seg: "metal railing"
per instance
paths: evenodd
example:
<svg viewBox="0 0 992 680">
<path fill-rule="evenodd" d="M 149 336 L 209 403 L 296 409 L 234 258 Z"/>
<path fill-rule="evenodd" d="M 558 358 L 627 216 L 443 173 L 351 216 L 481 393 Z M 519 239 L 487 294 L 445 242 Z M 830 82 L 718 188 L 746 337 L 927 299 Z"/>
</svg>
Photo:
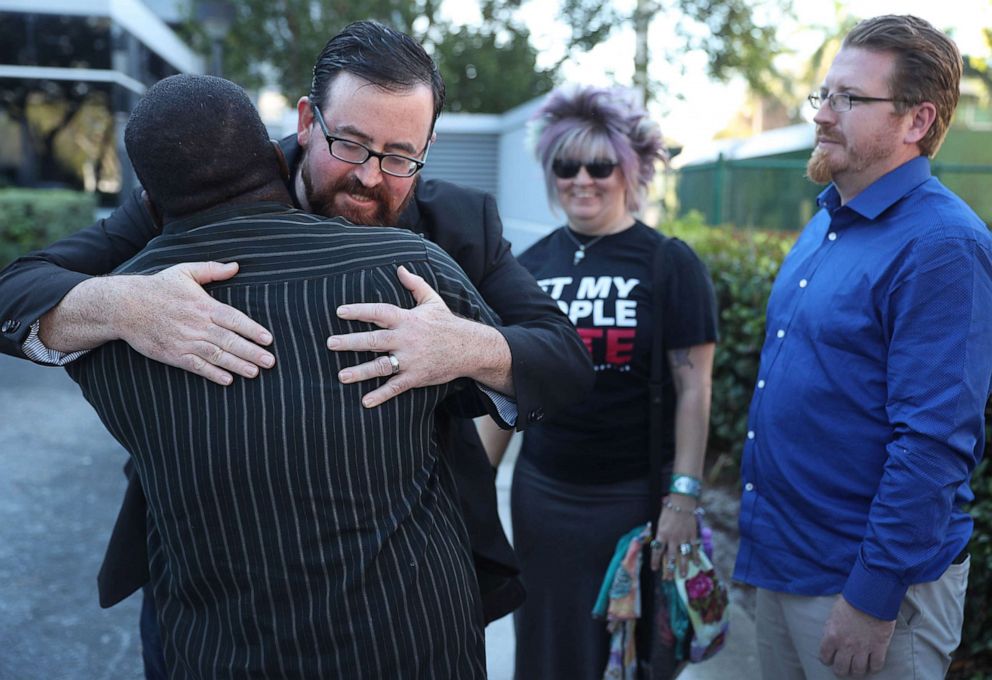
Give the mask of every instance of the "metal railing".
<svg viewBox="0 0 992 680">
<path fill-rule="evenodd" d="M 715 162 L 685 167 L 674 173 L 679 216 L 695 210 L 703 214 L 707 223 L 716 225 L 728 223 L 743 227 L 798 231 L 816 211 L 816 198 L 823 188 L 806 179 L 806 157 L 792 158 L 754 159 L 728 159 L 720 155 Z M 932 174 L 963 199 L 988 224 L 992 224 L 992 164 L 943 163 L 938 161 L 931 164 Z"/>
</svg>

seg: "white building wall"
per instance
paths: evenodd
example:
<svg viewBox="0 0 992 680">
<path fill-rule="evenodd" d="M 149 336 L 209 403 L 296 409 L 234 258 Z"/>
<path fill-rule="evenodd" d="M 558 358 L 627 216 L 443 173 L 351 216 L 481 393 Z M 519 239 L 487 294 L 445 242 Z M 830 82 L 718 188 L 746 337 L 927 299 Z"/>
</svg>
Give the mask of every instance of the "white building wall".
<svg viewBox="0 0 992 680">
<path fill-rule="evenodd" d="M 540 97 L 499 115 L 444 113 L 437 122 L 437 141 L 431 152 L 431 156 L 444 154 L 446 163 L 434 165 L 429 159 L 424 175 L 491 191 L 495 195 L 504 227 L 504 233 L 517 254 L 561 223 L 563 218 L 552 213 L 547 202 L 543 173 L 527 143 L 527 123 L 543 102 L 544 97 Z M 478 144 L 479 139 L 491 136 L 496 146 L 496 155 L 472 153 L 473 146 Z M 475 179 L 482 173 L 487 177 L 495 170 L 495 188 L 491 180 L 485 186 Z M 487 166 L 473 172 L 468 169 L 474 163 L 483 163 Z M 459 164 L 450 164 L 451 155 L 460 155 Z M 487 167 L 494 162 L 495 168 Z"/>
<path fill-rule="evenodd" d="M 541 237 L 563 222 L 563 216 L 553 214 L 548 203 L 543 172 L 528 142 L 527 123 L 545 100 L 543 96 L 508 111 L 501 116 L 500 143 L 500 190 L 497 198 L 506 236 L 513 245 L 514 252 L 519 253 Z"/>
<path fill-rule="evenodd" d="M 443 114 L 439 120 L 435 130 L 437 138 L 430 151 L 427 163 L 422 172 L 424 179 L 442 179 L 480 190 L 498 196 L 500 183 L 498 150 L 499 144 L 499 115 Z"/>
</svg>

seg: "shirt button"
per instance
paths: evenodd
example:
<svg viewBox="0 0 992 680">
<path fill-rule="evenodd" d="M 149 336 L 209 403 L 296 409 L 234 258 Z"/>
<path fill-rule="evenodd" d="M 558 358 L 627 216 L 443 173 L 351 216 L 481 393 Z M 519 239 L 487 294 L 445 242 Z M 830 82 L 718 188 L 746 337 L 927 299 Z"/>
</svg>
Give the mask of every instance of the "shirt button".
<svg viewBox="0 0 992 680">
<path fill-rule="evenodd" d="M 805 288 L 808 284 L 808 283 L 807 279 L 801 279 L 799 283 L 799 287 L 801 288 Z"/>
<path fill-rule="evenodd" d="M 751 492 L 754 488 L 754 485 L 749 482 L 745 484 L 745 491 Z"/>
<path fill-rule="evenodd" d="M 763 380 L 759 380 L 757 384 L 757 386 L 759 389 L 763 389 L 765 386 L 765 381 Z"/>
<path fill-rule="evenodd" d="M 777 338 L 782 338 L 786 335 L 784 329 L 779 329 L 776 334 Z"/>
<path fill-rule="evenodd" d="M 837 238 L 837 234 L 834 232 L 830 232 L 828 235 L 828 239 L 831 241 L 835 241 Z"/>
<path fill-rule="evenodd" d="M 751 440 L 755 439 L 755 431 L 751 430 L 747 432 L 747 438 Z"/>
</svg>

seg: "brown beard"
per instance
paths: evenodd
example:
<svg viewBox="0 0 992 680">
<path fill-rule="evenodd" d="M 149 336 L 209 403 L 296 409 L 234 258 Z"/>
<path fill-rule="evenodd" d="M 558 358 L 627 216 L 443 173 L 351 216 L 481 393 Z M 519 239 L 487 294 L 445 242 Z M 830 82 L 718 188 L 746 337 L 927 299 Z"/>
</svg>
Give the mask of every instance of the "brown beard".
<svg viewBox="0 0 992 680">
<path fill-rule="evenodd" d="M 891 143 L 885 138 L 864 141 L 859 148 L 851 148 L 844 137 L 832 134 L 825 137 L 830 140 L 844 145 L 846 153 L 846 159 L 840 168 L 831 164 L 828 152 L 821 150 L 819 146 L 814 149 L 807 164 L 807 175 L 811 181 L 820 184 L 836 182 L 838 173 L 859 173 L 890 156 L 893 152 Z M 824 135 L 824 131 L 817 127 L 817 137 Z"/>
<path fill-rule="evenodd" d="M 413 198 L 416 185 L 420 178 L 415 178 L 407 194 L 394 210 L 390 210 L 389 193 L 383 184 L 372 187 L 366 187 L 353 174 L 347 174 L 331 185 L 318 192 L 315 187 L 310 173 L 307 155 L 310 150 L 305 150 L 300 166 L 307 201 L 312 212 L 327 217 L 342 217 L 353 223 L 375 226 L 397 226 L 400 216 Z M 375 206 L 370 213 L 351 210 L 340 211 L 334 205 L 334 197 L 340 193 L 347 193 L 374 200 Z"/>
<path fill-rule="evenodd" d="M 829 159 L 827 153 L 815 148 L 812 153 L 806 168 L 807 177 L 813 182 L 821 185 L 830 183 L 833 179 L 832 169 L 830 168 Z"/>
</svg>

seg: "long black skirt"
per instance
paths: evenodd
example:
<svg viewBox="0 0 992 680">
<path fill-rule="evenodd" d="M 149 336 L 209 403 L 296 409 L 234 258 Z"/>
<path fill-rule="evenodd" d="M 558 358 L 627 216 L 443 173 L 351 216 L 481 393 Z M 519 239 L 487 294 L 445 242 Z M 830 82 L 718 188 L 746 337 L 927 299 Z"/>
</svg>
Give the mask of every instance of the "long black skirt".
<svg viewBox="0 0 992 680">
<path fill-rule="evenodd" d="M 609 656 L 609 637 L 604 620 L 593 619 L 591 613 L 619 538 L 635 526 L 657 519 L 657 509 L 650 508 L 648 479 L 641 479 L 608 484 L 576 484 L 546 477 L 521 455 L 516 464 L 511 491 L 511 505 L 514 545 L 522 567 L 521 576 L 527 592 L 526 603 L 514 613 L 516 639 L 515 680 L 600 680 Z M 642 617 L 638 624 L 638 642 L 650 639 L 649 618 Z"/>
</svg>

